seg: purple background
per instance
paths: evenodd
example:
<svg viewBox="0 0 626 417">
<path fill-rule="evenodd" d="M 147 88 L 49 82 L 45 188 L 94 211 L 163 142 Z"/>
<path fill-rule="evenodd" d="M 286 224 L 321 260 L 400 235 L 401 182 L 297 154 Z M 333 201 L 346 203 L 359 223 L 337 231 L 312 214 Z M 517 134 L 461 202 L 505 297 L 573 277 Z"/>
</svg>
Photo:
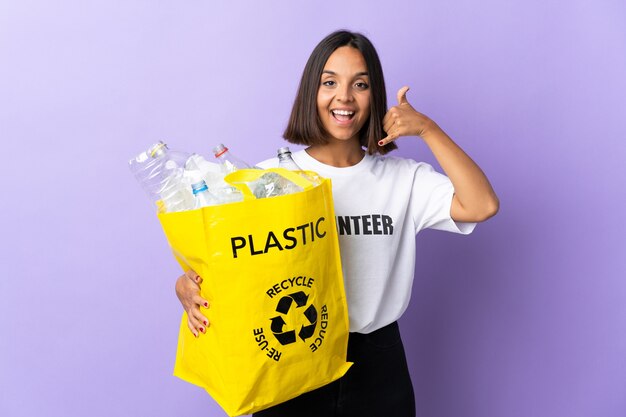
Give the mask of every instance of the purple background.
<svg viewBox="0 0 626 417">
<path fill-rule="evenodd" d="M 626 134 L 626 7 L 622 0 L 448 1 L 323 2 L 265 1 L 61 1 L 0 1 L 0 92 L 2 276 L 0 280 L 0 415 L 10 417 L 148 416 L 225 415 L 204 391 L 172 376 L 180 308 L 172 287 L 179 272 L 150 206 L 129 172 L 125 161 L 161 138 L 175 148 L 209 154 L 211 146 L 221 141 L 250 163 L 270 157 L 282 143 L 281 137 L 304 63 L 317 41 L 333 30 L 344 27 L 366 33 L 378 48 L 385 70 L 390 105 L 401 85 L 410 85 L 409 102 L 439 123 L 484 169 L 501 199 L 501 212 L 467 238 L 429 230 L 418 237 L 418 265 L 411 306 L 401 321 L 420 417 L 623 417 L 626 413 L 626 269 L 624 237 Z M 434 162 L 428 150 L 417 138 L 402 138 L 398 155 Z"/>
</svg>

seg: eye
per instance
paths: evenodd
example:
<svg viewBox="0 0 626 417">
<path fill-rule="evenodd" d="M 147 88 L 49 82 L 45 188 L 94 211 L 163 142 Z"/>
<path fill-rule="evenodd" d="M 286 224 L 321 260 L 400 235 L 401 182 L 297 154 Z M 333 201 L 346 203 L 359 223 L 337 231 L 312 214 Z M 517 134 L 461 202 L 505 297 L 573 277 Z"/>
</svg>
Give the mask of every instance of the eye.
<svg viewBox="0 0 626 417">
<path fill-rule="evenodd" d="M 363 82 L 358 82 L 354 85 L 359 89 L 364 90 L 370 87 L 369 86 L 367 83 Z"/>
<path fill-rule="evenodd" d="M 322 82 L 322 85 L 331 87 L 335 85 L 336 84 L 335 81 L 329 80 Z"/>
</svg>

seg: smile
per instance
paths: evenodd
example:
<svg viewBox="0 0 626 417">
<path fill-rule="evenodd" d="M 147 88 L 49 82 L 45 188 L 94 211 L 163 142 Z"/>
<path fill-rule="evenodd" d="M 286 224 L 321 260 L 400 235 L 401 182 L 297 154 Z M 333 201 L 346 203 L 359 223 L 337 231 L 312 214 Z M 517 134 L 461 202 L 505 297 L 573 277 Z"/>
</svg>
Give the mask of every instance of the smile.
<svg viewBox="0 0 626 417">
<path fill-rule="evenodd" d="M 336 110 L 331 110 L 331 113 L 336 120 L 340 122 L 346 122 L 351 120 L 354 116 L 355 112 L 353 111 L 348 110 L 344 110 L 334 109 Z"/>
</svg>

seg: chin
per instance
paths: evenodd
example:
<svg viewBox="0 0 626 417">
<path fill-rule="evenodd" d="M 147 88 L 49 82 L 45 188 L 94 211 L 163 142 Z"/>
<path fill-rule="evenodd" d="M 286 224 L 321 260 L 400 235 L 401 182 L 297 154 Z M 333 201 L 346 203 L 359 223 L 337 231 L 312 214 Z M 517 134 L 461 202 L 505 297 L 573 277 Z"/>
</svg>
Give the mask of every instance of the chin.
<svg viewBox="0 0 626 417">
<path fill-rule="evenodd" d="M 331 141 L 343 142 L 347 142 L 353 140 L 354 138 L 354 136 L 350 137 L 339 136 L 331 135 Z M 357 141 L 358 143 L 358 138 L 354 141 Z"/>
<path fill-rule="evenodd" d="M 347 141 L 351 140 L 355 138 L 358 142 L 358 134 L 353 132 L 335 132 L 331 130 L 327 130 L 329 137 L 330 137 L 335 140 L 340 141 Z"/>
</svg>

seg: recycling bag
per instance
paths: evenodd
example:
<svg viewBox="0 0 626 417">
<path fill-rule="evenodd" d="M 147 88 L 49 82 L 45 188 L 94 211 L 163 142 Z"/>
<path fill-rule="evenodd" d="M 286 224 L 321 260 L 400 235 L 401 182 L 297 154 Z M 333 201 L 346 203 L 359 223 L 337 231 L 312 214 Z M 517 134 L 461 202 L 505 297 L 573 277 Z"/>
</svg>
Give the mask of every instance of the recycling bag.
<svg viewBox="0 0 626 417">
<path fill-rule="evenodd" d="M 201 296 L 209 301 L 211 308 L 203 310 L 211 324 L 205 333 L 196 338 L 187 327 L 187 316 L 184 312 L 180 325 L 174 375 L 205 389 L 230 416 L 252 413 L 280 403 L 327 384 L 343 376 L 352 364 L 346 361 L 349 322 L 341 267 L 330 180 L 322 179 L 321 184 L 314 186 L 298 173 L 280 169 L 264 170 L 240 170 L 228 175 L 225 180 L 244 191 L 245 201 L 182 212 L 162 213 L 158 216 L 174 254 L 184 270 L 193 269 L 202 277 Z M 244 183 L 257 179 L 268 171 L 277 173 L 302 187 L 303 192 L 256 200 Z"/>
</svg>

